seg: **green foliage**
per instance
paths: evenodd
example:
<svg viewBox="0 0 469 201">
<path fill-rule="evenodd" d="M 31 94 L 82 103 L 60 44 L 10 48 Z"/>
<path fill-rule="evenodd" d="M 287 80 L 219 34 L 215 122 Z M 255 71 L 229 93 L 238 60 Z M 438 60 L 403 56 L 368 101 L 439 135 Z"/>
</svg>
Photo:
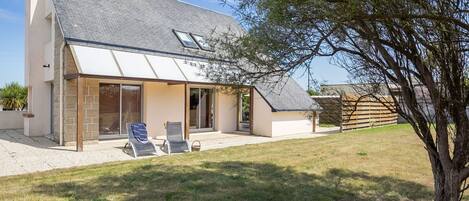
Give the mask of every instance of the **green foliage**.
<svg viewBox="0 0 469 201">
<path fill-rule="evenodd" d="M 4 109 L 11 110 L 22 110 L 26 107 L 27 103 L 27 96 L 28 92 L 27 88 L 22 86 L 19 83 L 15 82 L 11 82 L 13 83 L 6 84 L 5 87 L 0 89 L 0 104 L 3 105 Z"/>
<path fill-rule="evenodd" d="M 317 96 L 321 94 L 317 91 L 313 89 L 308 89 L 307 92 L 310 96 Z"/>
</svg>

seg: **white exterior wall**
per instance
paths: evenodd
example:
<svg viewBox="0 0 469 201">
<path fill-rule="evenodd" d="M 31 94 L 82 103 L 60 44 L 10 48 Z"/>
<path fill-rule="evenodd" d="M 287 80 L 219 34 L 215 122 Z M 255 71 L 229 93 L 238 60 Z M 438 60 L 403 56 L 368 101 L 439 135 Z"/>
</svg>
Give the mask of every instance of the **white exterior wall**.
<svg viewBox="0 0 469 201">
<path fill-rule="evenodd" d="M 185 106 L 184 95 L 184 85 L 169 85 L 165 83 L 159 83 L 149 82 L 144 84 L 143 101 L 143 118 L 148 127 L 148 131 L 152 137 L 161 136 L 165 135 L 164 123 L 168 121 L 177 122 L 182 122 L 184 125 L 184 110 Z M 215 95 L 215 130 L 222 132 L 231 132 L 236 130 L 236 126 L 237 104 L 235 95 L 230 95 L 217 92 Z"/>
<path fill-rule="evenodd" d="M 144 104 L 143 113 L 144 118 L 144 122 L 147 124 L 149 133 L 153 137 L 160 136 L 164 136 L 165 132 L 164 123 L 168 121 L 177 122 L 182 122 L 184 126 L 184 90 L 185 92 L 184 85 L 169 85 L 165 83 L 144 83 Z"/>
<path fill-rule="evenodd" d="M 312 133 L 312 121 L 307 118 L 307 112 L 273 112 L 272 115 L 272 135 L 273 137 L 277 136 L 293 134 L 306 133 Z"/>
<path fill-rule="evenodd" d="M 236 131 L 237 127 L 237 114 L 238 116 L 237 107 L 237 96 L 235 95 L 226 94 L 219 92 L 218 91 L 216 95 L 215 106 L 215 120 L 216 130 L 223 132 L 231 132 Z"/>
<path fill-rule="evenodd" d="M 25 20 L 25 86 L 27 86 L 29 90 L 28 95 L 28 112 L 34 114 L 33 118 L 24 118 L 25 135 L 30 136 L 43 136 L 51 132 L 51 99 L 50 101 L 51 84 L 44 81 L 46 74 L 50 76 L 50 72 L 45 72 L 53 68 L 53 61 L 46 57 L 54 54 L 48 51 L 53 51 L 53 48 L 46 49 L 46 47 L 52 47 L 51 42 L 53 37 L 52 24 L 53 17 L 46 18 L 47 15 L 46 2 L 50 0 L 25 0 L 25 11 L 26 15 Z M 52 65 L 47 69 L 43 68 L 43 66 L 48 64 Z"/>
<path fill-rule="evenodd" d="M 25 112 L 19 111 L 0 111 L 0 130 L 3 129 L 19 129 L 23 128 L 23 118 L 22 114 Z"/>
<path fill-rule="evenodd" d="M 271 107 L 267 103 L 260 95 L 256 90 L 254 93 L 254 123 L 253 134 L 258 135 L 264 136 L 273 137 L 292 134 L 307 133 L 312 133 L 312 121 L 308 119 L 306 112 L 272 112 Z"/>
<path fill-rule="evenodd" d="M 255 90 L 254 92 L 253 115 L 253 134 L 257 135 L 266 136 L 272 136 L 272 110 L 265 100 L 261 97 L 259 93 Z"/>
</svg>

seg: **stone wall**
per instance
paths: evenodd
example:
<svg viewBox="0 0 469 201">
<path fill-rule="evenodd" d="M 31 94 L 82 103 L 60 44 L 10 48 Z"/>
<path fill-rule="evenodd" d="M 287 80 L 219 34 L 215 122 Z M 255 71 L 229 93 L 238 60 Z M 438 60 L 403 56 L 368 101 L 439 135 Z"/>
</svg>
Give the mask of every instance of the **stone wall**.
<svg viewBox="0 0 469 201">
<path fill-rule="evenodd" d="M 84 79 L 85 83 L 84 96 L 84 122 L 83 128 L 85 132 L 83 138 L 86 143 L 97 143 L 99 136 L 99 81 L 95 79 Z M 65 102 L 64 107 L 64 141 L 65 145 L 71 145 L 75 144 L 76 140 L 77 118 L 77 80 L 75 79 L 73 80 L 66 80 L 65 83 L 64 98 Z"/>
<path fill-rule="evenodd" d="M 83 128 L 85 132 L 83 138 L 86 144 L 97 143 L 99 136 L 99 80 L 93 79 L 84 79 L 85 82 L 84 87 L 84 123 Z M 64 142 L 65 145 L 74 145 L 76 141 L 77 117 L 77 79 L 71 80 L 64 80 L 64 118 L 63 122 Z M 64 70 L 65 74 L 77 73 L 77 68 L 71 52 L 70 47 L 66 46 L 64 50 Z"/>
</svg>

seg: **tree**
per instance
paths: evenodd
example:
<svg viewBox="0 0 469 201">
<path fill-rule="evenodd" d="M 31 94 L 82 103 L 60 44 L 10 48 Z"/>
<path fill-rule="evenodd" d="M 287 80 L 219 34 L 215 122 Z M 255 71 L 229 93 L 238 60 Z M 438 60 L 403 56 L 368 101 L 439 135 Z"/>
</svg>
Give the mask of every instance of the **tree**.
<svg viewBox="0 0 469 201">
<path fill-rule="evenodd" d="M 317 91 L 313 89 L 308 89 L 306 92 L 311 96 L 316 96 L 321 94 Z"/>
<path fill-rule="evenodd" d="M 335 62 L 347 70 L 357 82 L 382 84 L 390 91 L 398 89 L 400 93 L 391 95 L 397 104 L 394 109 L 410 123 L 416 134 L 424 144 L 432 168 L 434 180 L 435 200 L 448 200 L 455 201 L 461 199 L 465 190 L 469 188 L 468 180 L 469 172 L 469 119 L 466 112 L 469 102 L 469 86 L 467 82 L 469 54 L 469 1 L 461 0 L 306 0 L 240 0 L 234 7 L 238 17 L 247 31 L 241 35 L 231 32 L 223 34 L 212 42 L 218 50 L 225 50 L 214 55 L 214 61 L 230 61 L 234 73 L 226 74 L 226 66 L 213 67 L 209 75 L 220 81 L 239 83 L 283 78 L 296 71 L 310 68 L 309 63 L 313 58 L 323 56 L 332 57 Z M 417 94 L 427 97 L 424 104 L 419 102 Z M 380 99 L 371 89 L 365 94 Z M 436 112 L 430 114 L 425 110 L 432 106 Z"/>
<path fill-rule="evenodd" d="M 0 89 L 0 104 L 4 106 L 5 109 L 10 110 L 22 110 L 26 107 L 27 103 L 27 88 L 22 86 L 15 82 L 11 82 L 13 83 L 6 84 L 4 88 Z"/>
</svg>

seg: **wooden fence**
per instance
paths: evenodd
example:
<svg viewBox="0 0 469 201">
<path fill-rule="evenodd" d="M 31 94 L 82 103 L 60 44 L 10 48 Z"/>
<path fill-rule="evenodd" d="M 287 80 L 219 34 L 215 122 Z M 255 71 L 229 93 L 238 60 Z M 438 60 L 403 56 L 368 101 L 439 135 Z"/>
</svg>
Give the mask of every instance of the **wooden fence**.
<svg viewBox="0 0 469 201">
<path fill-rule="evenodd" d="M 326 124 L 338 126 L 338 127 L 341 126 L 342 120 L 342 106 L 341 97 L 339 96 L 312 96 L 313 99 L 321 106 L 323 110 L 319 115 L 319 124 Z"/>
<path fill-rule="evenodd" d="M 322 106 L 323 110 L 319 115 L 319 124 L 332 124 L 341 127 L 341 130 L 348 130 L 372 127 L 392 124 L 396 124 L 398 119 L 398 115 L 395 110 L 395 105 L 391 97 L 382 97 L 378 100 L 368 97 L 363 97 L 348 95 L 341 96 L 313 96 L 312 98 Z"/>
<path fill-rule="evenodd" d="M 346 96 L 342 96 L 342 130 L 350 130 L 354 129 L 372 127 L 393 124 L 397 124 L 398 115 L 395 110 L 395 106 L 394 102 L 391 97 L 382 97 L 378 100 L 373 98 L 368 97 Z"/>
</svg>

